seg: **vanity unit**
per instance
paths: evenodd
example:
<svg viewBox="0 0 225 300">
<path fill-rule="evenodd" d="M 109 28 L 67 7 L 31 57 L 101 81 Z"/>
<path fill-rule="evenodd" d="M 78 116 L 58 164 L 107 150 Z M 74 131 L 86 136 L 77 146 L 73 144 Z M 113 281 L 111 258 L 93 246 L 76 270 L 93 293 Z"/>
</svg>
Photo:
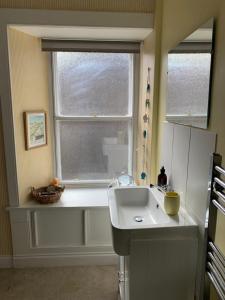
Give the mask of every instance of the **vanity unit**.
<svg viewBox="0 0 225 300">
<path fill-rule="evenodd" d="M 121 300 L 150 300 L 194 300 L 196 274 L 197 252 L 198 243 L 197 232 L 198 227 L 185 210 L 181 209 L 178 215 L 171 217 L 166 214 L 163 207 L 163 193 L 156 188 L 140 187 L 119 187 L 111 188 L 108 193 L 111 222 L 112 226 L 114 250 L 120 257 L 119 287 Z"/>
</svg>

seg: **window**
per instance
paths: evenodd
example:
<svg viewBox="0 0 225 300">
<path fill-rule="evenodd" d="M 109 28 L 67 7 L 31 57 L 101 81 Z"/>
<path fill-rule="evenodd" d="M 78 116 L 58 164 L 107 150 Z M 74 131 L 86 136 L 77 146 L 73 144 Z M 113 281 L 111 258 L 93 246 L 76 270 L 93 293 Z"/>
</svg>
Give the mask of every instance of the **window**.
<svg viewBox="0 0 225 300">
<path fill-rule="evenodd" d="M 134 120 L 135 116 L 134 111 L 134 65 L 136 54 L 126 53 L 72 52 L 53 52 L 54 91 L 55 99 L 54 112 L 57 176 L 66 183 L 95 182 L 107 182 L 122 172 L 127 172 L 132 174 L 133 164 L 134 133 Z"/>
</svg>

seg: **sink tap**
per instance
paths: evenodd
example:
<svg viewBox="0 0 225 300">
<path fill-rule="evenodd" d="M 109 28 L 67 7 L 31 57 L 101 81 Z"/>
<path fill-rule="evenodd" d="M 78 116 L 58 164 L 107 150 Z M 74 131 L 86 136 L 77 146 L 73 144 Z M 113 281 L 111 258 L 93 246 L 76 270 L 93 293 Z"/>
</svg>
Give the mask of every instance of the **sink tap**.
<svg viewBox="0 0 225 300">
<path fill-rule="evenodd" d="M 131 176 L 127 174 L 123 175 L 122 175 L 117 178 L 118 185 L 121 186 L 127 186 L 134 185 L 134 178 Z"/>
<path fill-rule="evenodd" d="M 108 188 L 111 188 L 117 186 L 117 187 L 120 186 L 134 186 L 135 184 L 135 182 L 133 176 L 130 175 L 125 173 L 121 173 L 121 175 L 120 175 L 112 180 L 112 181 L 108 186 Z"/>
<path fill-rule="evenodd" d="M 158 190 L 162 192 L 163 193 L 165 193 L 170 190 L 170 187 L 167 185 L 163 185 L 165 186 L 156 186 Z"/>
<path fill-rule="evenodd" d="M 133 176 L 132 176 L 128 174 L 122 173 L 121 175 L 116 178 L 116 179 L 118 186 L 126 186 L 135 185 L 135 182 Z"/>
</svg>

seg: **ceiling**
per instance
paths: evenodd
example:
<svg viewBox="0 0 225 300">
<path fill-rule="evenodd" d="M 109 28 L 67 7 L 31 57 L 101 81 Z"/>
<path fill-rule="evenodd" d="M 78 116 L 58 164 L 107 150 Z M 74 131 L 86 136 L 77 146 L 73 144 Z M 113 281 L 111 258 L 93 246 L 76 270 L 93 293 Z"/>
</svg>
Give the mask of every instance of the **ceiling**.
<svg viewBox="0 0 225 300">
<path fill-rule="evenodd" d="M 126 12 L 147 13 L 151 13 L 155 11 L 155 0 L 118 0 L 120 1 L 112 0 L 75 0 L 71 1 L 55 0 L 25 0 L 21 1 L 17 0 L 0 0 L 0 8 L 11 8 L 30 9 L 59 10 L 82 11 L 90 11 Z"/>
</svg>

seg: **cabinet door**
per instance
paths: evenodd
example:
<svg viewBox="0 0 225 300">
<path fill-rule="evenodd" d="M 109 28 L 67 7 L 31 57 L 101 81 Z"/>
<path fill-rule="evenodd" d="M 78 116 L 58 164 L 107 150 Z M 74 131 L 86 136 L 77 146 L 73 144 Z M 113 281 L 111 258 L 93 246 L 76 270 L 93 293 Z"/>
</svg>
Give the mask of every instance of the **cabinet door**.
<svg viewBox="0 0 225 300">
<path fill-rule="evenodd" d="M 109 209 L 107 208 L 98 209 L 100 208 L 96 209 L 89 209 L 85 211 L 85 218 L 86 234 L 85 232 L 86 241 L 85 241 L 87 245 L 95 245 L 112 246 L 111 221 L 110 223 Z"/>
<path fill-rule="evenodd" d="M 52 210 L 42 210 L 36 211 L 31 213 L 32 231 L 32 237 L 33 243 L 35 247 L 63 247 L 80 246 L 84 244 L 84 240 L 83 217 L 84 212 L 81 210 L 77 210 L 73 209 L 69 210 L 67 209 L 63 210 L 57 209 Z"/>
<path fill-rule="evenodd" d="M 130 300 L 137 300 L 135 299 L 147 300 L 151 299 L 158 300 L 194 300 L 195 284 L 197 244 L 197 240 L 187 239 L 168 240 L 148 240 L 144 241 L 140 240 L 131 241 L 131 249 L 129 275 L 130 283 Z"/>
</svg>

